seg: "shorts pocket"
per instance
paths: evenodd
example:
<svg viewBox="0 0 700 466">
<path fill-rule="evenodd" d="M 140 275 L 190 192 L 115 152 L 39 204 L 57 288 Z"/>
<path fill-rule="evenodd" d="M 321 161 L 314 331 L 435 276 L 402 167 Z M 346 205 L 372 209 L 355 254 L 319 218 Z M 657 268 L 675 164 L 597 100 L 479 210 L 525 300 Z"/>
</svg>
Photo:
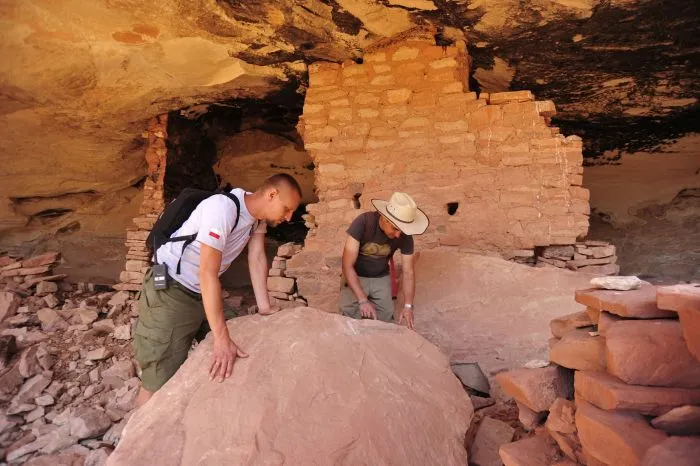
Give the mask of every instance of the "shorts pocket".
<svg viewBox="0 0 700 466">
<path fill-rule="evenodd" d="M 162 300 L 159 295 L 159 291 L 153 289 L 152 283 L 147 284 L 149 285 L 143 287 L 141 292 L 140 299 L 146 307 L 151 308 L 159 308 L 163 306 Z"/>
<path fill-rule="evenodd" d="M 143 318 L 138 320 L 134 334 L 135 332 L 134 342 L 136 357 L 142 367 L 165 358 L 171 344 L 173 330 L 146 326 L 143 322 Z"/>
</svg>

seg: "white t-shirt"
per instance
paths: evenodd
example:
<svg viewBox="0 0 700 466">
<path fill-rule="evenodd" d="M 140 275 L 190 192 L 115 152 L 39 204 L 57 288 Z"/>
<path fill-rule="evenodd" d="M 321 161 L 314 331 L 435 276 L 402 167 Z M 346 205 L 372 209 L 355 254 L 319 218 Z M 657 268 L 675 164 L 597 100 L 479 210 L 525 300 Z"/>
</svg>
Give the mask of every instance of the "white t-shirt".
<svg viewBox="0 0 700 466">
<path fill-rule="evenodd" d="M 219 276 L 224 273 L 243 250 L 247 244 L 254 228 L 259 232 L 266 233 L 266 222 L 256 222 L 247 208 L 244 200 L 245 194 L 250 194 L 241 189 L 237 188 L 230 191 L 239 199 L 241 211 L 236 229 L 232 231 L 236 216 L 236 206 L 234 202 L 223 194 L 214 195 L 201 202 L 183 224 L 171 237 L 197 234 L 196 239 L 188 245 L 182 255 L 184 241 L 164 243 L 157 251 L 157 258 L 159 263 L 167 265 L 169 275 L 187 288 L 200 294 L 199 271 L 201 242 L 222 252 L 222 259 Z M 181 274 L 177 274 L 177 264 L 181 257 L 180 269 Z"/>
</svg>

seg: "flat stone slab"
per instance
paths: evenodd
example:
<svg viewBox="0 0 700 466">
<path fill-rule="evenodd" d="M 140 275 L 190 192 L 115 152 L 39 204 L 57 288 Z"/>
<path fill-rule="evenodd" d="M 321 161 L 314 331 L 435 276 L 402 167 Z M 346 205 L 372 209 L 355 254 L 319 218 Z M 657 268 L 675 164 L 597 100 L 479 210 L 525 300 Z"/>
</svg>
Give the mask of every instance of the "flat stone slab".
<svg viewBox="0 0 700 466">
<path fill-rule="evenodd" d="M 668 320 L 629 320 L 616 322 L 605 332 L 607 372 L 630 384 L 687 388 L 700 388 L 700 363 L 690 352 L 682 335 L 681 325 L 678 321 Z"/>
<path fill-rule="evenodd" d="M 700 311 L 700 285 L 688 284 L 677 284 L 679 285 L 657 287 L 657 304 L 660 309 L 676 311 L 683 309 L 690 309 Z"/>
<path fill-rule="evenodd" d="M 604 411 L 594 406 L 583 399 L 577 398 L 576 403 L 577 408 L 575 418 L 580 442 L 585 450 L 596 459 L 608 465 L 637 465 L 650 448 L 666 440 L 666 434 L 659 430 L 652 428 L 642 415 L 626 411 Z"/>
<path fill-rule="evenodd" d="M 580 311 L 578 312 L 555 318 L 550 323 L 550 328 L 552 335 L 559 338 L 563 338 L 567 333 L 575 329 L 592 326 L 595 324 L 591 319 L 586 311 Z"/>
<path fill-rule="evenodd" d="M 549 357 L 550 361 L 567 368 L 578 370 L 582 370 L 601 371 L 605 370 L 605 338 L 598 336 L 592 336 L 589 331 L 578 329 L 568 333 L 559 341 L 551 347 Z"/>
<path fill-rule="evenodd" d="M 666 310 L 662 310 L 657 307 L 656 298 L 656 287 L 652 285 L 643 285 L 639 289 L 624 291 L 596 289 L 578 290 L 574 293 L 576 302 L 580 303 L 599 310 L 604 310 L 623 317 L 644 319 L 661 318 L 671 318 L 675 317 L 674 313 Z"/>
<path fill-rule="evenodd" d="M 574 379 L 575 393 L 600 408 L 608 410 L 618 409 L 623 410 L 632 410 L 648 415 L 660 415 L 680 406 L 694 404 L 700 404 L 700 389 L 653 387 L 634 385 L 629 385 L 605 372 L 576 371 Z"/>
</svg>

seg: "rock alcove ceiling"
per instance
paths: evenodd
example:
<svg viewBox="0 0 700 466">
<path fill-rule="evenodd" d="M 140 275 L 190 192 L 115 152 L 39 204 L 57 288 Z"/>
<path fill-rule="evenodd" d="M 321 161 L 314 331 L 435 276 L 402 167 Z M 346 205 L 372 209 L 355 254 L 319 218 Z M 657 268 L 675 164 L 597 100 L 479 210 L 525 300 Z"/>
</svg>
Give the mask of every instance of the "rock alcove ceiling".
<svg viewBox="0 0 700 466">
<path fill-rule="evenodd" d="M 87 206 L 101 215 L 116 210 L 126 219 L 138 200 L 138 187 L 145 174 L 143 130 L 151 116 L 171 111 L 205 111 L 213 105 L 237 102 L 253 107 L 273 100 L 293 118 L 301 112 L 310 62 L 360 60 L 366 50 L 381 40 L 419 26 L 433 26 L 439 44 L 465 37 L 472 60 L 470 84 L 476 91 L 531 89 L 540 98 L 556 101 L 558 112 L 554 122 L 565 133 L 583 135 L 588 161 L 604 154 L 615 156 L 624 152 L 652 151 L 698 129 L 698 3 L 679 0 L 491 0 L 254 0 L 243 2 L 226 0 L 162 1 L 111 0 L 89 5 L 79 1 L 30 0 L 7 2 L 0 8 L 1 33 L 0 94 L 0 167 L 0 232 L 10 233 L 35 222 L 54 232 L 71 232 L 69 217 Z M 3 246 L 44 237 L 36 235 L 21 239 L 12 234 L 0 240 Z M 109 237 L 121 234 L 106 227 L 93 229 Z M 269 130 L 264 121 L 257 129 Z"/>
</svg>

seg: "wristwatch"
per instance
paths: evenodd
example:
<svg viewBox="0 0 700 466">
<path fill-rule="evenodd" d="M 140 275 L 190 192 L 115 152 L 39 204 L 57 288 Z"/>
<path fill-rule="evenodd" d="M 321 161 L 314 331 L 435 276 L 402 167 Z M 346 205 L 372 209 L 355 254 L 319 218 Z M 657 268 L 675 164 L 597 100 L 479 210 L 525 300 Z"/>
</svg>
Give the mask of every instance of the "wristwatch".
<svg viewBox="0 0 700 466">
<path fill-rule="evenodd" d="M 365 300 L 362 300 L 358 301 L 358 304 L 360 305 L 367 304 L 369 302 L 366 298 Z"/>
<path fill-rule="evenodd" d="M 404 304 L 404 308 L 410 309 L 412 310 L 414 306 L 412 305 L 414 304 Z"/>
</svg>

